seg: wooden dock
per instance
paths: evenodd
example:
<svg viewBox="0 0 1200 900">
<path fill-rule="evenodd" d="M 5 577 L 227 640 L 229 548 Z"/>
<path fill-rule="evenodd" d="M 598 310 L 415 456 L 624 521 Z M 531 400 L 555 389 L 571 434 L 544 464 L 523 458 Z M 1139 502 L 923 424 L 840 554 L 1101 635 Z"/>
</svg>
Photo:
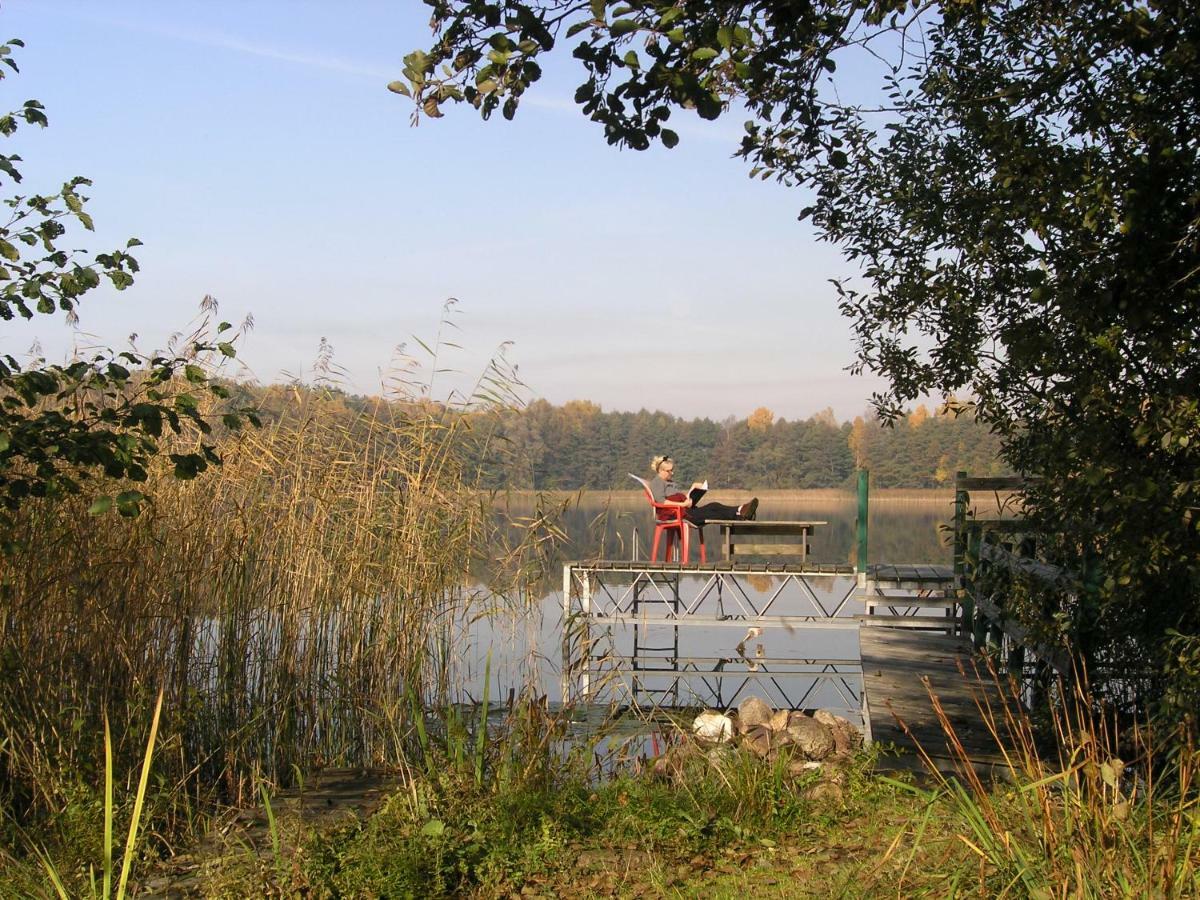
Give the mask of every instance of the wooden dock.
<svg viewBox="0 0 1200 900">
<path fill-rule="evenodd" d="M 891 628 L 862 628 L 859 633 L 863 683 L 864 724 L 870 741 L 892 743 L 903 750 L 914 751 L 918 743 L 939 769 L 952 767 L 952 756 L 947 747 L 947 737 L 935 713 L 930 693 L 935 694 L 965 751 L 976 764 L 999 764 L 1004 761 L 979 711 L 975 697 L 986 697 L 997 711 L 998 691 L 985 672 L 982 681 L 976 678 L 973 664 L 974 650 L 966 637 Z"/>
</svg>

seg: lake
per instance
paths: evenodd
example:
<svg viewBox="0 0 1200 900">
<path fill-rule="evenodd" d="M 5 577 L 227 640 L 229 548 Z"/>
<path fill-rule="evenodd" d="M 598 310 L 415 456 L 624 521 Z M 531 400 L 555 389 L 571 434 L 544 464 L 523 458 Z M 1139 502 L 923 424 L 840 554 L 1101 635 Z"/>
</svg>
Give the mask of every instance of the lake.
<svg viewBox="0 0 1200 900">
<path fill-rule="evenodd" d="M 545 576 L 520 602 L 490 615 L 465 615 L 457 624 L 455 681 L 470 699 L 480 698 L 490 651 L 489 694 L 493 701 L 503 700 L 511 690 L 530 690 L 554 703 L 561 699 L 562 564 L 569 560 L 648 558 L 653 529 L 648 506 L 642 494 L 629 492 L 605 495 L 590 493 L 556 501 L 563 506 L 557 520 L 564 536 L 547 566 Z M 846 626 L 828 623 L 812 628 L 765 628 L 759 636 L 737 627 L 693 627 L 682 629 L 679 655 L 706 659 L 805 658 L 852 673 L 847 679 L 825 677 L 689 679 L 675 700 L 678 704 L 725 706 L 752 690 L 777 706 L 804 696 L 804 705 L 853 712 L 857 701 L 854 685 L 859 684 L 857 630 L 850 617 L 863 609 L 851 600 L 840 615 Z M 871 498 L 868 557 L 870 562 L 951 564 L 952 553 L 945 527 L 951 521 L 953 493 L 933 491 L 879 492 Z M 853 494 L 830 491 L 761 493 L 758 519 L 827 521 L 828 525 L 817 528 L 810 543 L 810 560 L 822 563 L 854 564 L 856 531 L 856 501 Z M 780 615 L 810 612 L 813 598 L 831 609 L 854 587 L 850 578 L 829 578 L 811 581 L 812 598 L 800 587 L 769 575 L 743 579 L 750 603 L 762 602 L 779 592 L 771 611 Z M 631 629 L 616 628 L 598 636 L 597 650 L 617 657 L 631 653 Z M 521 520 L 537 512 L 537 499 L 531 495 L 515 495 L 501 500 L 507 515 Z M 714 561 L 721 556 L 715 527 L 706 530 Z M 670 683 L 670 677 L 644 678 L 643 685 L 654 690 Z M 748 498 L 714 492 L 707 498 L 733 504 Z M 599 697 L 623 705 L 624 696 L 619 690 Z M 658 628 L 673 640 L 673 628 Z"/>
</svg>

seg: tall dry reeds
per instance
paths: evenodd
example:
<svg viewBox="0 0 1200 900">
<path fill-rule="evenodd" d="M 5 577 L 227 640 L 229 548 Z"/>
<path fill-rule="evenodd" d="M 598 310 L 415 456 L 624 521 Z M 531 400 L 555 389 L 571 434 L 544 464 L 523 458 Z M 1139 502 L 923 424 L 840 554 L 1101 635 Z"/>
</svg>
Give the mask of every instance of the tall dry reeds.
<svg viewBox="0 0 1200 900">
<path fill-rule="evenodd" d="M 958 738 L 959 723 L 950 721 L 936 696 L 930 695 L 957 769 L 957 778 L 943 775 L 922 748 L 920 752 L 941 788 L 930 801 L 946 800 L 960 822 L 956 836 L 974 857 L 980 893 L 997 896 L 1109 898 L 1114 897 L 1196 897 L 1200 892 L 1200 757 L 1190 722 L 1147 722 L 1122 730 L 1116 716 L 1093 698 L 1083 674 L 1069 687 L 1059 683 L 1050 704 L 1047 731 L 1040 740 L 1016 680 L 1001 679 L 989 664 L 987 675 L 999 688 L 995 701 L 982 691 L 975 697 L 981 717 L 1002 755 L 999 783 L 987 781 Z"/>
<path fill-rule="evenodd" d="M 493 362 L 471 398 L 436 404 L 420 389 L 386 400 L 355 401 L 336 390 L 295 386 L 267 391 L 264 428 L 223 435 L 218 442 L 224 465 L 191 482 L 173 479 L 165 459 L 142 488 L 153 500 L 139 517 L 90 516 L 86 499 L 27 504 L 19 513 L 0 581 L 0 801 L 18 819 L 65 805 L 82 784 L 96 785 L 105 713 L 113 720 L 118 760 L 136 760 L 157 691 L 166 692 L 156 765 L 161 801 L 185 812 L 214 795 L 235 802 L 249 796 L 260 776 L 282 781 L 314 764 L 379 764 L 398 759 L 409 739 L 414 711 L 450 697 L 455 653 L 453 621 L 475 597 L 479 557 L 508 578 L 490 596 L 520 591 L 526 547 L 517 542 L 500 561 L 489 538 L 496 525 L 473 468 L 489 438 L 489 412 L 512 396 L 505 369 Z"/>
</svg>

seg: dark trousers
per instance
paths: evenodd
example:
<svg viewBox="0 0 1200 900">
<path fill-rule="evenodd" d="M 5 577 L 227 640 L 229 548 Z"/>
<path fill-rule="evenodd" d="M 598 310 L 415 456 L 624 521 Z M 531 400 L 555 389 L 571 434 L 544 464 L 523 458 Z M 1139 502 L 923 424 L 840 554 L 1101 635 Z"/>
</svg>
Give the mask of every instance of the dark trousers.
<svg viewBox="0 0 1200 900">
<path fill-rule="evenodd" d="M 702 527 L 710 520 L 727 520 L 740 519 L 741 517 L 738 513 L 738 507 L 716 502 L 710 502 L 697 507 L 692 507 L 685 510 L 684 517 L 698 527 Z"/>
</svg>

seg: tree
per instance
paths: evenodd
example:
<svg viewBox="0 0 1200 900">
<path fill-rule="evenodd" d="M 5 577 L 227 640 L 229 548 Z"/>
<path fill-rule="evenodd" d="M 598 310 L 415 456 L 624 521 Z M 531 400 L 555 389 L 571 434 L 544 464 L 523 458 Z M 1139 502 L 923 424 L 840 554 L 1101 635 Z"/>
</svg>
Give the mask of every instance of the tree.
<svg viewBox="0 0 1200 900">
<path fill-rule="evenodd" d="M 445 103 L 470 102 L 486 118 L 498 108 L 509 119 L 541 71 L 537 60 L 563 37 L 580 36 L 573 52 L 585 71 L 575 99 L 612 144 L 637 149 L 679 142 L 666 123 L 680 107 L 716 119 L 735 97 L 751 115 L 738 153 L 752 164 L 751 175 L 813 188 L 815 198 L 802 214 L 855 265 L 859 279 L 839 283 L 840 308 L 854 323 L 860 368 L 884 375 L 890 386 L 873 401 L 888 421 L 923 394 L 958 392 L 999 437 L 1012 468 L 1042 478 L 1026 504 L 1038 527 L 1057 537 L 1057 552 L 1081 568 L 1099 559 L 1101 582 L 1063 601 L 1053 617 L 1077 651 L 1120 672 L 1131 665 L 1165 671 L 1164 634 L 1200 632 L 1200 303 L 1200 170 L 1196 159 L 1200 127 L 1200 19 L 1186 2 L 995 0 L 932 3 L 769 0 L 676 3 L 672 0 L 426 0 L 433 9 L 434 45 L 405 57 L 404 79 L 388 87 L 416 98 L 418 114 L 439 115 Z M 826 86 L 842 62 L 862 63 L 883 59 L 879 108 L 842 104 Z"/>
<path fill-rule="evenodd" d="M 754 432 L 768 432 L 774 422 L 774 414 L 769 408 L 763 407 L 759 407 L 754 410 L 747 419 L 747 424 L 749 429 Z"/>
<path fill-rule="evenodd" d="M 231 341 L 223 340 L 213 346 L 196 340 L 180 354 L 144 357 L 134 353 L 103 351 L 88 360 L 77 360 L 66 365 L 46 365 L 43 360 L 23 368 L 11 354 L 0 357 L 0 524 L 30 497 L 59 497 L 82 491 L 82 481 L 96 475 L 141 482 L 164 434 L 201 437 L 173 447 L 170 456 L 177 478 L 192 478 L 220 459 L 211 443 L 202 437 L 212 430 L 201 411 L 198 391 L 226 398 L 227 388 L 211 380 L 197 358 L 210 349 L 230 358 L 236 354 Z M 132 238 L 124 249 L 96 254 L 91 262 L 80 261 L 79 252 L 61 249 L 70 224 L 93 230 L 82 189 L 91 184 L 86 178 L 74 177 L 54 195 L 13 195 L 2 198 L 11 213 L 0 226 L 0 320 L 61 312 L 73 317 L 82 298 L 106 280 L 119 291 L 133 283 L 139 264 L 127 251 L 141 243 Z M 22 124 L 45 127 L 49 122 L 39 101 L 29 99 L 18 110 L 0 116 L 0 136 L 11 137 Z M 123 515 L 136 515 L 146 497 L 133 489 L 95 499 L 92 510 L 98 514 L 114 507 Z M 15 39 L 0 46 L 0 80 L 18 69 L 11 52 L 24 44 Z M 21 182 L 20 156 L 0 154 L 0 171 L 12 186 Z M 222 418 L 227 428 L 240 428 L 248 411 L 229 409 Z"/>
</svg>

